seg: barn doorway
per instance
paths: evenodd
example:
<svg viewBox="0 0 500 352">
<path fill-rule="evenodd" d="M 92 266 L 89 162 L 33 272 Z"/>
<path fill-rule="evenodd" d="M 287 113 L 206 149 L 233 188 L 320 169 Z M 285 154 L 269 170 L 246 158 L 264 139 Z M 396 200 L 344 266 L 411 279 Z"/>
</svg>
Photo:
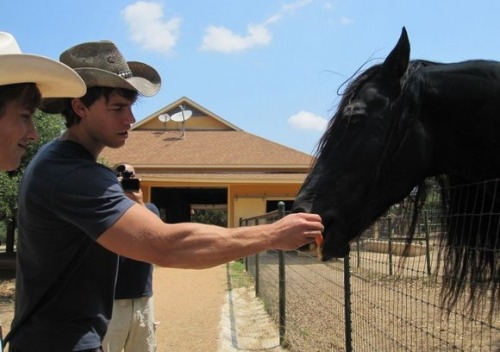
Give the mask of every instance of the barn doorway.
<svg viewBox="0 0 500 352">
<path fill-rule="evenodd" d="M 222 226 L 227 226 L 227 188 L 160 188 L 153 187 L 151 193 L 151 201 L 160 209 L 160 213 L 162 220 L 169 223 L 190 222 L 198 222 L 211 223 Z"/>
</svg>

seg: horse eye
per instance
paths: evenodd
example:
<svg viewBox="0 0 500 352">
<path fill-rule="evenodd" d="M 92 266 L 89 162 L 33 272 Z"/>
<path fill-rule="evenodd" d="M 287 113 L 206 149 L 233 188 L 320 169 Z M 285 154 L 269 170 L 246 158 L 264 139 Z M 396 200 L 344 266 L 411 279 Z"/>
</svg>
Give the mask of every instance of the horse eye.
<svg viewBox="0 0 500 352">
<path fill-rule="evenodd" d="M 343 113 L 346 117 L 350 117 L 358 115 L 365 115 L 366 113 L 366 104 L 361 102 L 354 102 L 350 104 L 349 104 L 344 108 Z"/>
</svg>

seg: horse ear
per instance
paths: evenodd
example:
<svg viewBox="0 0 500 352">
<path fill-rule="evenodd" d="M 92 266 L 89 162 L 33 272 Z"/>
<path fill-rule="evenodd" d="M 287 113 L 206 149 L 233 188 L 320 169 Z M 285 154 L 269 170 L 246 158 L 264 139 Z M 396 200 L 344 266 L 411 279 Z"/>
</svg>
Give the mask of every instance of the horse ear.
<svg viewBox="0 0 500 352">
<path fill-rule="evenodd" d="M 410 45 L 406 29 L 403 26 L 401 35 L 396 45 L 392 50 L 383 63 L 381 73 L 382 71 L 384 75 L 388 75 L 394 78 L 400 79 L 405 73 L 407 69 L 409 63 L 410 49 Z"/>
</svg>

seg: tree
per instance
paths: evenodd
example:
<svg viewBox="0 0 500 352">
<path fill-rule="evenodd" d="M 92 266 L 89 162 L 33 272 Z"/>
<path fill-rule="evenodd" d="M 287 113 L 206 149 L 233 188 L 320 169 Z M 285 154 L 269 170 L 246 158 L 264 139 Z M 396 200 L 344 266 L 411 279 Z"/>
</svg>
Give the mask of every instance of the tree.
<svg viewBox="0 0 500 352">
<path fill-rule="evenodd" d="M 0 173 L 0 221 L 5 222 L 6 228 L 6 252 L 13 252 L 14 250 L 18 191 L 19 183 L 26 167 L 41 147 L 48 142 L 59 136 L 64 129 L 63 120 L 60 115 L 50 115 L 37 110 L 34 116 L 34 121 L 39 134 L 39 139 L 28 146 L 27 151 L 23 157 L 19 168 L 15 171 L 4 173 Z"/>
<path fill-rule="evenodd" d="M 219 209 L 195 209 L 191 214 L 191 222 L 210 224 L 226 227 L 227 225 L 227 211 Z"/>
</svg>

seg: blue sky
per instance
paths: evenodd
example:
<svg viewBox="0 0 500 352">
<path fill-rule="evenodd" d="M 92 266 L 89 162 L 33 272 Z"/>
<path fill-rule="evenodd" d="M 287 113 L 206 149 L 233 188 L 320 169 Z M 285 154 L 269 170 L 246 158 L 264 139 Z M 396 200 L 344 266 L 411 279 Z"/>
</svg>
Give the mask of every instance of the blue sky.
<svg viewBox="0 0 500 352">
<path fill-rule="evenodd" d="M 56 59 L 63 50 L 80 42 L 106 39 L 114 41 L 128 60 L 148 63 L 159 71 L 163 80 L 162 90 L 156 97 L 140 99 L 135 108 L 136 119 L 141 120 L 184 95 L 216 114 L 248 132 L 304 152 L 311 154 L 339 100 L 337 91 L 344 81 L 369 59 L 378 62 L 386 56 L 398 39 L 403 25 L 407 28 L 411 44 L 411 58 L 447 62 L 479 58 L 500 60 L 500 0 L 425 0 L 415 1 L 393 0 L 287 0 L 202 0 L 198 1 L 176 0 L 143 1 L 127 0 L 23 0 L 19 1 L 2 1 L 0 8 L 0 30 L 14 33 L 23 52 L 43 55 Z"/>
</svg>

